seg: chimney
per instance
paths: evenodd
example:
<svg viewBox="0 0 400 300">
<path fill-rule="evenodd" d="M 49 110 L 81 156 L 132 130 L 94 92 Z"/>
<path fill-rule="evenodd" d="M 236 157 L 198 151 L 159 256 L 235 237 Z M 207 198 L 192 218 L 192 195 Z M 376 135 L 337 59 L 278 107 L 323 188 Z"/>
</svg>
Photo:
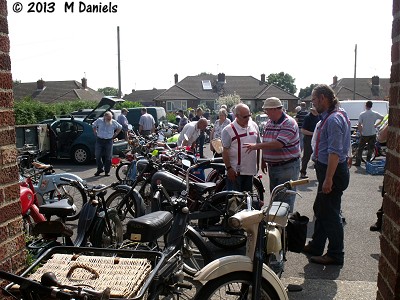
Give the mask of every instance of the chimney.
<svg viewBox="0 0 400 300">
<path fill-rule="evenodd" d="M 261 82 L 264 83 L 265 83 L 265 74 L 261 74 Z"/>
<path fill-rule="evenodd" d="M 135 91 L 135 89 L 132 89 L 132 93 L 136 92 Z"/>
<path fill-rule="evenodd" d="M 45 81 L 42 79 L 41 79 L 37 81 L 37 89 L 39 90 L 43 90 L 45 85 Z"/>
<path fill-rule="evenodd" d="M 372 85 L 379 85 L 380 84 L 379 81 L 379 76 L 373 76 L 372 79 Z"/>
<path fill-rule="evenodd" d="M 175 84 L 179 83 L 178 82 L 178 74 L 175 74 L 174 77 Z"/>
<path fill-rule="evenodd" d="M 380 95 L 380 91 L 379 76 L 374 76 L 370 79 L 372 80 L 371 90 L 372 96 L 377 97 L 381 96 Z"/>
<path fill-rule="evenodd" d="M 82 78 L 81 81 L 82 85 L 82 89 L 87 89 L 87 79 L 86 78 Z"/>
<path fill-rule="evenodd" d="M 218 76 L 218 82 L 221 83 L 225 83 L 225 74 L 223 73 L 219 73 Z"/>
<path fill-rule="evenodd" d="M 333 78 L 333 86 L 336 86 L 337 84 L 338 77 L 335 75 Z"/>
</svg>

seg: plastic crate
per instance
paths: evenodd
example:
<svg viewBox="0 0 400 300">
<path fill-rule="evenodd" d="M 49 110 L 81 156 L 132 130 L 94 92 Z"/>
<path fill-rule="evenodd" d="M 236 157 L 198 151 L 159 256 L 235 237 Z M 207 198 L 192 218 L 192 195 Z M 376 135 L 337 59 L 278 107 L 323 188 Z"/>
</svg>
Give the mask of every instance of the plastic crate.
<svg viewBox="0 0 400 300">
<path fill-rule="evenodd" d="M 368 173 L 372 175 L 383 175 L 385 171 L 385 168 L 386 160 L 380 160 L 382 161 L 371 162 L 367 162 L 366 167 L 367 174 Z"/>
</svg>

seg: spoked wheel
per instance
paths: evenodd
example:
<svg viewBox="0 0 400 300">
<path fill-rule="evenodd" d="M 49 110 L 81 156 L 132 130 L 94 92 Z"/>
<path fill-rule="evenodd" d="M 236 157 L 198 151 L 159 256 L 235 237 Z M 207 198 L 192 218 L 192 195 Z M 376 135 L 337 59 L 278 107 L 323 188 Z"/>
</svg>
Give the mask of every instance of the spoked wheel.
<svg viewBox="0 0 400 300">
<path fill-rule="evenodd" d="M 195 296 L 195 300 L 204 300 L 211 299 L 209 300 L 226 299 L 251 299 L 252 275 L 250 272 L 236 272 L 232 273 L 229 273 L 225 275 L 209 281 L 203 286 Z M 260 300 L 271 300 L 280 299 L 276 292 L 273 288 L 266 280 L 262 280 L 261 285 Z"/>
<path fill-rule="evenodd" d="M 107 222 L 105 216 L 95 225 L 92 233 L 90 239 L 94 247 L 103 248 L 118 248 L 122 244 L 123 238 L 123 231 L 122 224 L 115 209 L 108 209 L 107 213 L 110 221 L 110 228 Z"/>
<path fill-rule="evenodd" d="M 203 240 L 198 240 L 202 237 L 198 237 L 193 231 L 189 230 L 185 233 L 184 239 L 184 243 L 182 251 L 184 262 L 183 268 L 184 272 L 193 277 L 197 271 L 198 271 L 207 264 L 213 260 L 212 255 L 210 251 L 205 244 Z"/>
<path fill-rule="evenodd" d="M 87 196 L 84 190 L 78 187 L 70 185 L 67 183 L 65 184 L 61 184 L 57 185 L 61 195 L 59 196 L 57 191 L 55 190 L 50 192 L 49 197 L 50 195 L 50 199 L 56 199 L 60 196 L 60 199 L 68 199 L 71 204 L 75 204 L 76 208 L 76 213 L 73 215 L 67 217 L 68 222 L 69 221 L 78 219 L 82 207 L 87 201 Z"/>
<path fill-rule="evenodd" d="M 120 181 L 127 179 L 129 169 L 131 165 L 131 163 L 129 162 L 123 162 L 119 164 L 116 169 L 116 178 Z"/>
<path fill-rule="evenodd" d="M 216 246 L 223 249 L 238 249 L 246 245 L 246 238 L 244 234 L 244 231 L 236 231 L 232 233 L 233 236 L 228 238 L 224 238 L 208 237 L 209 241 Z"/>
</svg>

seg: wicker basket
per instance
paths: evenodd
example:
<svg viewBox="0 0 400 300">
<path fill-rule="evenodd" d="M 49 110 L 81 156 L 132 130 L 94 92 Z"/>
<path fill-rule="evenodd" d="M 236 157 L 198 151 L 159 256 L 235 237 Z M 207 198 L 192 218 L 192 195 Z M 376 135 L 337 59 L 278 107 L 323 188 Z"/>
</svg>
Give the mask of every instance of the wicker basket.
<svg viewBox="0 0 400 300">
<path fill-rule="evenodd" d="M 144 296 L 155 274 L 158 270 L 164 258 L 163 254 L 159 252 L 109 249 L 64 247 L 54 247 L 48 251 L 41 257 L 27 270 L 21 275 L 40 282 L 42 275 L 47 272 L 53 272 L 56 276 L 60 284 L 70 286 L 80 286 L 102 292 L 107 288 L 111 289 L 110 299 L 142 299 Z"/>
</svg>

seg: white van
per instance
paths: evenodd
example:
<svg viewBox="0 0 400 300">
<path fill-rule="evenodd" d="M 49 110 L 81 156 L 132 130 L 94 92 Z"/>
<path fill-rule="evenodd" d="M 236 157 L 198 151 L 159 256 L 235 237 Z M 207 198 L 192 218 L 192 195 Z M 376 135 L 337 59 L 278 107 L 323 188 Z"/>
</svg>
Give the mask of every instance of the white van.
<svg viewBox="0 0 400 300">
<path fill-rule="evenodd" d="M 359 116 L 365 109 L 365 105 L 368 100 L 343 100 L 345 101 L 340 101 L 340 104 L 342 108 L 346 111 L 351 122 L 352 127 L 357 125 L 358 123 Z M 379 113 L 384 116 L 389 113 L 389 103 L 388 101 L 380 100 L 371 100 L 373 104 L 371 109 Z"/>
</svg>

